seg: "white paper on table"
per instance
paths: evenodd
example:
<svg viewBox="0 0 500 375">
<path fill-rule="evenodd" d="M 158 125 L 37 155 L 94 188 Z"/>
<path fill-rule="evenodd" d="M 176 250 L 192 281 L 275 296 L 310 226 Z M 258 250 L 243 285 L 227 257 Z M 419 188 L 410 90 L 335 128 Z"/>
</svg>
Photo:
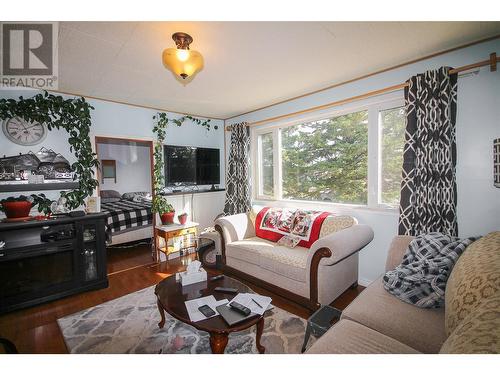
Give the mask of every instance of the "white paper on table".
<svg viewBox="0 0 500 375">
<path fill-rule="evenodd" d="M 268 310 L 271 305 L 272 298 L 264 296 L 258 294 L 244 293 L 240 293 L 234 297 L 228 304 L 228 305 L 233 301 L 241 304 L 246 307 L 250 309 L 252 313 L 260 315 L 264 314 L 265 311 Z"/>
<path fill-rule="evenodd" d="M 190 319 L 192 322 L 196 322 L 217 316 L 219 315 L 216 309 L 217 306 L 223 305 L 228 303 L 228 299 L 222 299 L 224 300 L 217 301 L 213 295 L 203 297 L 187 301 L 185 301 L 185 305 Z M 212 309 L 216 313 L 208 318 L 200 312 L 198 308 L 206 304 Z"/>
</svg>

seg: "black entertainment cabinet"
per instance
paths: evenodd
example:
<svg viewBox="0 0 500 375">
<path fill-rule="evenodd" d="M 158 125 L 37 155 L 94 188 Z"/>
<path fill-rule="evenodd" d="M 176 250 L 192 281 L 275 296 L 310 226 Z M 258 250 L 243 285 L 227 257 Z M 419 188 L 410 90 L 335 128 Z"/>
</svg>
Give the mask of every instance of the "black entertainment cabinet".
<svg viewBox="0 0 500 375">
<path fill-rule="evenodd" d="M 16 223 L 0 223 L 0 240 L 7 244 L 0 250 L 0 313 L 6 312 L 42 303 L 84 291 L 108 287 L 106 263 L 105 235 L 104 231 L 106 214 L 100 213 L 76 217 L 65 216 L 43 221 L 31 221 Z"/>
</svg>

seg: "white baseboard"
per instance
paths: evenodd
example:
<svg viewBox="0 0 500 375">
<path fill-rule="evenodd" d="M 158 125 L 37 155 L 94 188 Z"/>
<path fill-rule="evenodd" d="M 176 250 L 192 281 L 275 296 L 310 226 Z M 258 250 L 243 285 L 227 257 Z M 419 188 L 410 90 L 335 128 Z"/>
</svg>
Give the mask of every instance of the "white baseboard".
<svg viewBox="0 0 500 375">
<path fill-rule="evenodd" d="M 374 281 L 372 280 L 365 279 L 363 278 L 359 278 L 358 280 L 358 284 L 361 286 L 366 287 L 372 283 Z"/>
</svg>

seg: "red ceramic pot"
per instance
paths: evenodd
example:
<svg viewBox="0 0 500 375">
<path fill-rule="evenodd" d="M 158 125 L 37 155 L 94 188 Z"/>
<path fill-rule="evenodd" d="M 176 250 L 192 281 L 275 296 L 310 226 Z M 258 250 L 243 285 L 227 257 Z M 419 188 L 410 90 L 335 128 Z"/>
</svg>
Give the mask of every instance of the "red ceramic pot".
<svg viewBox="0 0 500 375">
<path fill-rule="evenodd" d="M 161 214 L 160 217 L 163 225 L 173 224 L 174 223 L 175 211 L 171 211 L 171 212 Z"/>
<path fill-rule="evenodd" d="M 183 225 L 186 223 L 187 219 L 187 214 L 185 213 L 180 215 L 179 214 L 178 219 L 180 224 Z"/>
<path fill-rule="evenodd" d="M 21 218 L 28 217 L 33 203 L 26 201 L 13 201 L 11 202 L 3 202 L 2 205 L 6 215 L 7 219 Z"/>
</svg>

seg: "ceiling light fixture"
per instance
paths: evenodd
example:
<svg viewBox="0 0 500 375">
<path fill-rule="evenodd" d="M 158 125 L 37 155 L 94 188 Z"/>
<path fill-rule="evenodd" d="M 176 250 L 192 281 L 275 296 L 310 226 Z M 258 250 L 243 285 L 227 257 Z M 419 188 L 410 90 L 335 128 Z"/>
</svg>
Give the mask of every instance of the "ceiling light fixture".
<svg viewBox="0 0 500 375">
<path fill-rule="evenodd" d="M 189 45 L 193 42 L 193 38 L 188 34 L 181 32 L 177 32 L 172 35 L 172 39 L 175 41 L 177 48 L 168 48 L 163 51 L 162 58 L 164 66 L 173 72 L 178 77 L 185 81 L 192 77 L 203 68 L 203 57 L 199 52 L 189 49 Z"/>
</svg>

